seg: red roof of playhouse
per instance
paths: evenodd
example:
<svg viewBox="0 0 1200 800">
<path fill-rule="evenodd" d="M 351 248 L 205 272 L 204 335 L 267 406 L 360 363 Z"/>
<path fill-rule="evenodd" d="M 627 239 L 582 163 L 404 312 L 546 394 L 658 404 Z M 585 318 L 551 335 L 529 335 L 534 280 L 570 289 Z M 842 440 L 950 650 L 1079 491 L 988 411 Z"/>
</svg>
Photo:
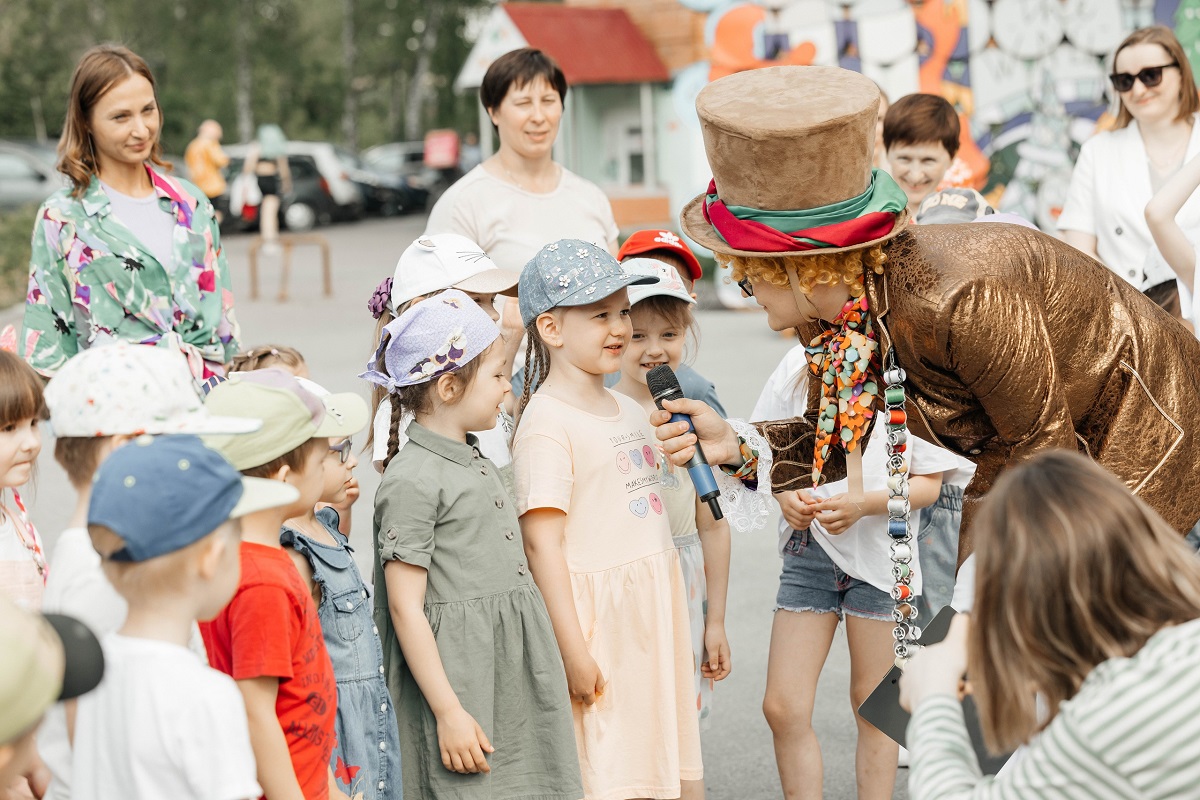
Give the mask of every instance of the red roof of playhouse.
<svg viewBox="0 0 1200 800">
<path fill-rule="evenodd" d="M 503 8 L 531 47 L 543 50 L 553 57 L 562 68 L 568 84 L 615 84 L 653 82 L 664 83 L 670 80 L 669 72 L 651 44 L 629 17 L 625 10 L 617 8 L 586 8 L 554 4 L 517 2 L 503 4 Z"/>
</svg>

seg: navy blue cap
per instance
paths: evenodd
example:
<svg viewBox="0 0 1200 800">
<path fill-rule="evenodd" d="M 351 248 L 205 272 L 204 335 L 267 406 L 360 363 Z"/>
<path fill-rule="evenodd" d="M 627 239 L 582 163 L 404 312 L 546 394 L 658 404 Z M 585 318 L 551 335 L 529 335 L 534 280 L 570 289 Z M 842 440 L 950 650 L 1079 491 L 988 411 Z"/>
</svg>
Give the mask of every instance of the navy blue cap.
<svg viewBox="0 0 1200 800">
<path fill-rule="evenodd" d="M 294 502 L 300 495 L 294 487 L 280 481 L 243 477 L 220 453 L 206 446 L 198 437 L 190 435 L 152 436 L 145 435 L 114 451 L 102 464 L 95 477 L 88 512 L 88 524 L 104 526 L 122 538 L 126 546 L 104 557 L 119 561 L 139 562 L 175 552 L 207 536 L 228 519 Z"/>
</svg>

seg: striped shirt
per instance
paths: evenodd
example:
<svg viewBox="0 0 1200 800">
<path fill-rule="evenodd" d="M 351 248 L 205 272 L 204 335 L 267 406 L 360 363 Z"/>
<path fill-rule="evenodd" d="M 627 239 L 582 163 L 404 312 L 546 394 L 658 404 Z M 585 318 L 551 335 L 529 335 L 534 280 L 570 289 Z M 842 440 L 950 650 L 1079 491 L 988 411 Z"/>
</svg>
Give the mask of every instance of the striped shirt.
<svg viewBox="0 0 1200 800">
<path fill-rule="evenodd" d="M 1093 669 L 1074 698 L 1062 704 L 1055 719 L 996 777 L 982 777 L 964 722 L 960 704 L 948 695 L 930 697 L 915 711 L 906 736 L 911 749 L 910 796 L 913 800 L 960 798 L 1077 798 L 1084 800 L 1115 798 L 1200 798 L 1200 619 L 1159 631 L 1133 658 L 1112 658 Z"/>
</svg>

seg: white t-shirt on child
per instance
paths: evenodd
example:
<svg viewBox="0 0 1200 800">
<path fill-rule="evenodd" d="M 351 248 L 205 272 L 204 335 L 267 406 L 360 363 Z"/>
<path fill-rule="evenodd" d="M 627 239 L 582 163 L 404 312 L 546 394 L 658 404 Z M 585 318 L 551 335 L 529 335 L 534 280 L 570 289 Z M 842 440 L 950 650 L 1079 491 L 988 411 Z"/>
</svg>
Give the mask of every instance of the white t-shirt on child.
<svg viewBox="0 0 1200 800">
<path fill-rule="evenodd" d="M 47 581 L 43 604 L 45 611 L 71 616 L 83 622 L 99 637 L 120 628 L 127 615 L 127 603 L 116 591 L 103 573 L 100 555 L 95 551 L 87 528 L 68 528 L 63 531 L 54 547 L 50 561 L 52 567 Z"/>
<path fill-rule="evenodd" d="M 189 648 L 164 642 L 111 634 L 103 640 L 106 663 L 105 676 L 97 689 L 79 699 L 75 738 L 73 799 L 78 800 L 110 800 L 114 798 L 170 798 L 174 800 L 240 800 L 261 796 L 242 695 L 231 678 L 204 665 Z"/>
<path fill-rule="evenodd" d="M 890 539 L 887 534 L 887 514 L 863 517 L 842 534 L 834 535 L 825 531 L 819 522 L 814 520 L 810 532 L 833 562 L 846 574 L 864 581 L 888 593 L 895 583 L 891 574 Z M 798 345 L 787 354 L 768 380 L 752 414 L 754 420 L 788 419 L 803 414 L 806 407 L 809 372 L 804 347 Z M 945 473 L 971 464 L 965 459 L 910 435 L 906 455 L 911 476 Z M 881 428 L 875 427 L 863 452 L 863 483 L 866 493 L 887 489 L 886 437 Z M 848 491 L 848 481 L 842 480 L 811 489 L 810 493 L 817 499 L 826 499 Z M 918 510 L 910 514 L 913 557 L 917 558 Z M 780 553 L 791 534 L 791 527 L 780 519 Z M 915 592 L 920 593 L 921 571 L 917 570 L 912 583 Z"/>
<path fill-rule="evenodd" d="M 100 555 L 95 551 L 87 528 L 67 528 L 58 539 L 50 559 L 51 568 L 46 585 L 43 606 L 44 612 L 65 614 L 81 621 L 98 637 L 102 638 L 120 629 L 127 615 L 127 603 L 113 587 L 103 572 Z M 57 704 L 48 709 L 37 736 L 38 753 L 52 776 L 45 800 L 65 800 L 71 796 L 71 774 L 72 756 L 63 705 Z M 198 630 L 194 630 L 190 649 L 203 660 L 205 656 Z"/>
<path fill-rule="evenodd" d="M 45 612 L 65 614 L 80 620 L 97 636 L 102 638 L 120 628 L 127 616 L 127 604 L 104 575 L 99 554 L 94 550 L 87 528 L 67 528 L 59 537 L 49 562 L 52 566 L 46 585 L 43 607 Z M 61 703 L 49 708 L 37 736 L 38 753 L 51 774 L 51 781 L 45 800 L 65 800 L 71 796 L 71 747 L 68 737 L 65 712 Z"/>
</svg>

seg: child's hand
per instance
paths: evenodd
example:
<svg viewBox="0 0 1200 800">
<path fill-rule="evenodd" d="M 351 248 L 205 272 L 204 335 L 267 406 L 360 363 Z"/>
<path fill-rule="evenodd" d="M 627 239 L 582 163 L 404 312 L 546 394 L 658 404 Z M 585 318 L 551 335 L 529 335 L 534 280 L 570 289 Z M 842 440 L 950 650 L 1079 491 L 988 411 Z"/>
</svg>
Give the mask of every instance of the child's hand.
<svg viewBox="0 0 1200 800">
<path fill-rule="evenodd" d="M 585 653 L 581 659 L 574 659 L 564 664 L 565 668 L 569 691 L 572 700 L 579 700 L 588 706 L 593 705 L 602 694 L 606 681 L 594 659 Z"/>
<path fill-rule="evenodd" d="M 732 668 L 730 647 L 727 637 L 724 624 L 717 622 L 711 622 L 706 625 L 704 633 L 704 642 L 707 659 L 701 666 L 701 672 L 703 677 L 718 681 L 722 680 L 730 674 Z"/>
<path fill-rule="evenodd" d="M 774 495 L 781 508 L 784 519 L 794 530 L 804 530 L 809 527 L 816 513 L 816 501 L 807 490 L 783 491 Z"/>
<path fill-rule="evenodd" d="M 476 720 L 460 706 L 452 712 L 437 718 L 437 730 L 442 762 L 446 769 L 460 773 L 490 772 L 490 767 L 486 760 L 485 753 L 493 753 L 494 749 Z"/>
<path fill-rule="evenodd" d="M 863 506 L 850 501 L 848 494 L 843 493 L 818 503 L 813 507 L 816 512 L 816 518 L 828 533 L 835 535 L 845 532 L 863 516 Z"/>
</svg>

